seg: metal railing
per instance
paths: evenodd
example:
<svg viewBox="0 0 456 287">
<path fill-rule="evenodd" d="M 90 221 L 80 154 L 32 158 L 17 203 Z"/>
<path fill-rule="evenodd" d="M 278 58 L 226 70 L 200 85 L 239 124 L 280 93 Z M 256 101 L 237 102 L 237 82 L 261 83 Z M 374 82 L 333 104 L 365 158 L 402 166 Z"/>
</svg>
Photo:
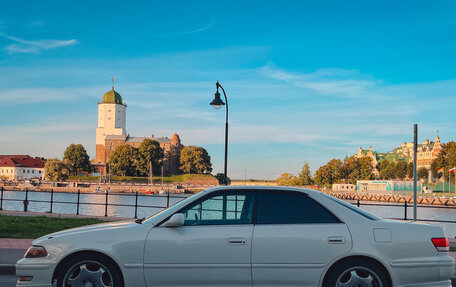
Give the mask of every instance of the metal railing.
<svg viewBox="0 0 456 287">
<path fill-rule="evenodd" d="M 3 202 L 11 201 L 12 202 L 22 202 L 24 212 L 28 212 L 28 206 L 31 202 L 38 203 L 48 203 L 50 208 L 48 213 L 53 213 L 53 206 L 56 204 L 65 204 L 76 205 L 76 215 L 80 215 L 80 205 L 87 205 L 104 206 L 104 217 L 108 216 L 108 206 L 127 207 L 134 207 L 134 218 L 137 218 L 138 212 L 138 208 L 147 208 L 164 209 L 170 206 L 170 199 L 173 198 L 183 199 L 187 198 L 186 196 L 170 194 L 168 191 L 166 194 L 141 194 L 137 191 L 134 193 L 113 193 L 110 195 L 120 196 L 135 197 L 135 204 L 129 204 L 109 203 L 110 192 L 104 192 L 105 198 L 104 203 L 92 202 L 81 202 L 80 198 L 81 194 L 88 194 L 92 195 L 95 193 L 81 192 L 78 188 L 76 202 L 72 201 L 58 201 L 54 200 L 54 193 L 69 194 L 66 192 L 54 192 L 53 188 L 49 191 L 50 199 L 48 200 L 37 200 L 29 199 L 29 190 L 25 188 L 25 191 L 14 191 L 17 192 L 24 192 L 25 194 L 24 199 L 4 198 L 4 187 L 0 187 L 0 210 L 3 210 Z M 166 205 L 150 205 L 138 204 L 138 197 L 145 197 L 166 198 Z M 103 194 L 97 193 L 98 196 Z"/>
<path fill-rule="evenodd" d="M 404 217 L 402 218 L 388 218 L 386 219 L 403 220 L 411 220 L 414 218 L 408 218 L 408 210 L 407 212 L 408 207 L 412 207 L 414 205 L 409 205 L 405 200 L 404 204 L 394 204 L 372 203 L 367 203 L 363 202 L 361 205 L 361 201 L 359 199 L 355 202 L 350 203 L 359 207 L 362 205 L 367 206 L 384 206 L 400 208 L 404 208 Z M 423 208 L 445 209 L 451 209 L 456 211 L 456 207 L 452 206 L 448 206 L 428 205 L 418 205 L 418 207 Z M 456 220 L 450 220 L 438 219 L 440 220 L 432 219 L 422 219 L 418 218 L 417 221 L 430 222 L 452 223 L 456 223 Z"/>
<path fill-rule="evenodd" d="M 4 187 L 0 187 L 0 210 L 3 210 L 3 202 L 11 201 L 12 202 L 22 202 L 24 212 L 28 212 L 28 206 L 30 202 L 41 203 L 49 203 L 49 211 L 46 213 L 53 213 L 53 206 L 56 204 L 67 204 L 76 205 L 76 215 L 80 215 L 80 205 L 87 205 L 104 206 L 104 216 L 108 216 L 108 206 L 127 207 L 134 207 L 134 218 L 137 218 L 138 212 L 138 208 L 148 208 L 163 209 L 170 206 L 170 199 L 174 198 L 183 199 L 187 198 L 186 196 L 167 193 L 162 195 L 160 194 L 141 194 L 137 191 L 133 193 L 112 193 L 106 192 L 104 193 L 105 197 L 103 203 L 89 202 L 81 202 L 80 198 L 81 194 L 88 194 L 92 195 L 95 193 L 81 192 L 78 188 L 76 201 L 58 201 L 54 200 L 54 193 L 69 194 L 66 192 L 54 192 L 53 188 L 49 192 L 50 200 L 35 200 L 29 199 L 29 190 L 21 191 L 15 191 L 25 193 L 24 199 L 20 199 L 4 198 Z M 404 220 L 412 220 L 408 216 L 408 209 L 409 205 L 406 201 L 402 204 L 368 203 L 362 202 L 359 200 L 350 203 L 359 207 L 362 206 L 385 206 L 399 208 L 404 208 L 404 216 L 401 218 L 389 218 L 387 219 Z M 138 198 L 145 197 L 166 198 L 166 205 L 152 205 L 138 204 Z M 129 197 L 134 196 L 135 204 L 129 204 L 109 203 L 109 199 L 110 195 L 121 196 L 125 196 Z M 456 211 L 456 207 L 450 206 L 426 205 L 417 205 L 421 208 L 447 209 L 451 209 Z M 456 223 L 456 220 L 434 219 L 422 219 L 418 218 L 417 221 L 429 222 Z M 104 195 L 101 193 L 97 193 L 97 195 Z"/>
</svg>

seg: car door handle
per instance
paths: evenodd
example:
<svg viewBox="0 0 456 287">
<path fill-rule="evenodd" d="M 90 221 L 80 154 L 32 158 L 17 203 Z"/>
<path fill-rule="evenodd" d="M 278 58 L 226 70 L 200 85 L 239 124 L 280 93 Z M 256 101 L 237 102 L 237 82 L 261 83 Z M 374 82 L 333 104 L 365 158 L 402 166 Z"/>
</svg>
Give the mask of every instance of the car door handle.
<svg viewBox="0 0 456 287">
<path fill-rule="evenodd" d="M 247 240 L 245 239 L 247 238 L 237 237 L 235 238 L 229 238 L 228 240 L 228 244 L 231 245 L 245 245 Z"/>
<path fill-rule="evenodd" d="M 345 237 L 341 236 L 330 236 L 332 237 L 328 237 L 328 243 L 333 244 L 344 244 L 346 241 Z"/>
</svg>

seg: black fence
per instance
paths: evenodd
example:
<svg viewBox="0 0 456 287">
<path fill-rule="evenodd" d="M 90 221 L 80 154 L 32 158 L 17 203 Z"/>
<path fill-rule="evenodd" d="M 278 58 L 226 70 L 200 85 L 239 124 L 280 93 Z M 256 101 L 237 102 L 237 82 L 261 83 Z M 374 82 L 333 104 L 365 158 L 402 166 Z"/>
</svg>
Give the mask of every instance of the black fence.
<svg viewBox="0 0 456 287">
<path fill-rule="evenodd" d="M 363 202 L 362 204 L 359 198 L 356 202 L 352 202 L 352 204 L 357 206 L 358 207 L 362 206 L 360 205 L 367 206 L 386 206 L 390 207 L 403 208 L 404 210 L 404 214 L 403 218 L 388 218 L 386 219 L 405 220 L 410 220 L 414 218 L 408 218 L 408 213 L 407 208 L 412 207 L 414 206 L 405 202 L 402 204 L 391 204 L 373 203 L 369 203 Z M 417 207 L 422 208 L 446 209 L 456 210 L 456 207 L 450 206 L 428 205 L 417 205 Z M 417 218 L 417 221 L 430 222 L 452 223 L 456 223 L 456 220 L 432 219 L 423 219 Z"/>
<path fill-rule="evenodd" d="M 29 190 L 25 188 L 25 191 L 18 191 L 24 193 L 24 199 L 20 199 L 4 198 L 4 187 L 0 187 L 0 210 L 3 210 L 3 202 L 11 201 L 12 202 L 22 202 L 24 212 L 28 212 L 28 206 L 31 202 L 40 203 L 48 203 L 50 210 L 46 213 L 53 213 L 53 208 L 54 204 L 67 204 L 76 205 L 76 215 L 80 215 L 80 205 L 91 205 L 104 206 L 104 216 L 108 217 L 108 206 L 130 207 L 134 207 L 134 218 L 137 218 L 138 208 L 147 208 L 164 209 L 170 206 L 170 199 L 172 198 L 185 199 L 187 196 L 171 194 L 169 192 L 165 194 L 141 194 L 137 191 L 133 193 L 112 193 L 112 195 L 119 196 L 135 197 L 135 204 L 129 204 L 109 203 L 110 192 L 105 191 L 104 195 L 105 199 L 104 203 L 82 202 L 80 200 L 81 194 L 89 194 L 93 195 L 93 193 L 77 191 L 77 198 L 76 202 L 72 201 L 58 201 L 54 200 L 54 193 L 68 193 L 66 192 L 54 192 L 53 188 L 49 192 L 50 200 L 35 200 L 29 199 Z M 166 205 L 150 205 L 138 204 L 138 197 L 149 197 L 166 198 Z"/>
<path fill-rule="evenodd" d="M 163 209 L 169 207 L 171 198 L 184 199 L 188 196 L 171 194 L 169 192 L 165 194 L 145 194 L 136 192 L 132 193 L 112 193 L 112 195 L 119 196 L 125 196 L 129 197 L 134 196 L 135 200 L 135 204 L 129 204 L 109 203 L 110 192 L 105 192 L 104 194 L 105 198 L 104 203 L 84 202 L 80 202 L 80 194 L 94 194 L 92 193 L 77 191 L 77 201 L 58 201 L 54 200 L 54 193 L 67 193 L 65 192 L 54 192 L 53 188 L 49 192 L 49 200 L 35 200 L 29 199 L 29 190 L 19 191 L 24 193 L 24 198 L 20 199 L 4 198 L 4 187 L 0 187 L 0 210 L 3 210 L 3 202 L 11 201 L 14 202 L 22 202 L 23 206 L 23 211 L 28 212 L 28 206 L 30 202 L 43 203 L 49 203 L 49 209 L 48 213 L 53 213 L 53 208 L 54 204 L 67 204 L 76 205 L 76 215 L 80 215 L 80 205 L 91 205 L 104 206 L 104 216 L 108 216 L 108 206 L 129 207 L 134 207 L 134 218 L 137 218 L 138 212 L 138 208 L 148 208 Z M 404 216 L 401 218 L 389 218 L 387 219 L 404 220 L 410 220 L 413 218 L 409 218 L 407 209 L 413 205 L 407 203 L 399 204 L 368 203 L 358 200 L 351 203 L 358 206 L 385 206 L 399 208 L 404 208 Z M 166 198 L 166 205 L 152 205 L 138 204 L 138 197 L 147 197 Z M 456 220 L 436 219 L 422 219 L 418 218 L 417 221 L 429 222 L 452 223 L 456 223 Z M 427 205 L 418 205 L 419 208 L 452 209 L 456 211 L 456 207 L 449 206 Z"/>
</svg>

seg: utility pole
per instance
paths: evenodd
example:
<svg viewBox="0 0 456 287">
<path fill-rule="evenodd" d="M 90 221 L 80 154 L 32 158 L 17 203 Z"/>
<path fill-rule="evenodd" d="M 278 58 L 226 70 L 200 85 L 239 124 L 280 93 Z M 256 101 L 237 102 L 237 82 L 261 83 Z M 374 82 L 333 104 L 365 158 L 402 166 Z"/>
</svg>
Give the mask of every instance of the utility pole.
<svg viewBox="0 0 456 287">
<path fill-rule="evenodd" d="M 417 143 L 418 129 L 418 125 L 414 123 L 414 156 L 413 163 L 414 161 L 413 168 L 413 196 L 414 200 L 413 205 L 413 221 L 417 221 Z"/>
</svg>

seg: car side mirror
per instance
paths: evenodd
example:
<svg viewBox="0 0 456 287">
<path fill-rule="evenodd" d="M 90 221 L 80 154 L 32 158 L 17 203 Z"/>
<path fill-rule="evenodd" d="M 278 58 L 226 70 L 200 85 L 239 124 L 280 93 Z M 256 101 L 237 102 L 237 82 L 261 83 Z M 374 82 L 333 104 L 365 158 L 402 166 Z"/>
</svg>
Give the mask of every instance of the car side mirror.
<svg viewBox="0 0 456 287">
<path fill-rule="evenodd" d="M 185 219 L 184 214 L 180 213 L 175 213 L 177 214 L 173 214 L 162 226 L 167 227 L 179 227 L 184 225 Z"/>
</svg>

